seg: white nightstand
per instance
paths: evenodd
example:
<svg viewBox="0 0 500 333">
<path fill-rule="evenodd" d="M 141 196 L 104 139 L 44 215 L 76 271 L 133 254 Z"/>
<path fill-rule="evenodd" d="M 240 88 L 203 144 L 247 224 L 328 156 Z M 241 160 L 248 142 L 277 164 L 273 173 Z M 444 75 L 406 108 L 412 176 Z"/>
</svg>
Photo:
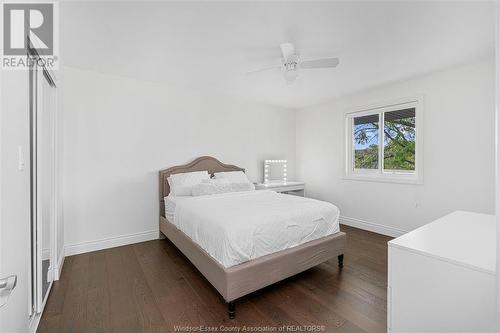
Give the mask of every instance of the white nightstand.
<svg viewBox="0 0 500 333">
<path fill-rule="evenodd" d="M 301 196 L 305 196 L 305 183 L 292 181 L 287 181 L 286 183 L 282 182 L 270 182 L 267 184 L 259 183 L 255 184 L 256 190 L 272 190 L 276 192 L 284 193 L 289 194 Z"/>
<path fill-rule="evenodd" d="M 495 318 L 496 232 L 496 217 L 491 215 L 459 211 L 443 217 L 390 241 L 388 245 L 388 332 L 490 332 L 489 326 Z"/>
</svg>

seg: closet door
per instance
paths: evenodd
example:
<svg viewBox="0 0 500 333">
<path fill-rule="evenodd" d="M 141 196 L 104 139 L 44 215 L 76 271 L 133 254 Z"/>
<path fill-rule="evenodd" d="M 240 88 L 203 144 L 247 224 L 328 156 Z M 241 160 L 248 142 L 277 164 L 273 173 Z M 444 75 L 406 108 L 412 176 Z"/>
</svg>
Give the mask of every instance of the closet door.
<svg viewBox="0 0 500 333">
<path fill-rule="evenodd" d="M 35 257 L 35 304 L 36 312 L 41 312 L 51 287 L 54 276 L 54 270 L 56 266 L 54 248 L 55 214 L 55 136 L 54 120 L 56 103 L 55 94 L 55 88 L 47 73 L 40 66 L 36 71 L 36 127 L 36 154 L 36 197 L 35 250 Z"/>
<path fill-rule="evenodd" d="M 23 71 L 8 71 L 0 70 L 0 204 L 0 332 L 28 332 L 28 309 L 27 302 L 30 296 L 31 239 L 30 226 L 30 150 L 29 135 L 30 131 L 29 120 L 29 93 L 28 89 L 29 81 L 27 73 Z M 14 288 L 17 277 L 17 287 Z M 9 296 L 8 290 L 13 291 Z"/>
</svg>

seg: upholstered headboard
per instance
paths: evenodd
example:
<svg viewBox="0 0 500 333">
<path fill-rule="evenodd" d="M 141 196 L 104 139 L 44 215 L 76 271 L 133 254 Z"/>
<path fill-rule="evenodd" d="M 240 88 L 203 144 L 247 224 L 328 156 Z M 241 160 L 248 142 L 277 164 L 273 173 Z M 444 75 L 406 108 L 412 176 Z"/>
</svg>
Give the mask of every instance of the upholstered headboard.
<svg viewBox="0 0 500 333">
<path fill-rule="evenodd" d="M 175 166 L 159 171 L 159 187 L 160 215 L 165 217 L 164 197 L 170 193 L 170 188 L 167 179 L 171 174 L 183 173 L 197 171 L 202 171 L 207 170 L 211 176 L 216 172 L 237 171 L 245 171 L 245 169 L 232 165 L 225 164 L 213 157 L 207 156 L 202 156 L 187 164 L 183 165 Z"/>
</svg>

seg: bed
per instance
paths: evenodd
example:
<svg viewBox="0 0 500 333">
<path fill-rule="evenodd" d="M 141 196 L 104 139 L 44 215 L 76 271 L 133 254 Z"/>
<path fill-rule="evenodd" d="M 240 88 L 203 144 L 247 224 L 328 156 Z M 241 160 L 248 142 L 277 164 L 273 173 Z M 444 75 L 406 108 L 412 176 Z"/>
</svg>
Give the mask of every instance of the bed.
<svg viewBox="0 0 500 333">
<path fill-rule="evenodd" d="M 206 170 L 212 175 L 217 172 L 245 171 L 237 166 L 225 164 L 210 156 L 203 156 L 190 163 L 165 169 L 159 172 L 159 184 L 160 230 L 193 264 L 205 277 L 221 295 L 228 304 L 229 319 L 235 318 L 235 301 L 241 297 L 336 257 L 340 268 L 342 268 L 346 238 L 346 234 L 338 230 L 338 210 L 335 206 L 320 201 L 267 191 L 221 194 L 172 200 L 167 178 L 174 174 Z M 320 217 L 336 223 L 319 223 Z"/>
</svg>

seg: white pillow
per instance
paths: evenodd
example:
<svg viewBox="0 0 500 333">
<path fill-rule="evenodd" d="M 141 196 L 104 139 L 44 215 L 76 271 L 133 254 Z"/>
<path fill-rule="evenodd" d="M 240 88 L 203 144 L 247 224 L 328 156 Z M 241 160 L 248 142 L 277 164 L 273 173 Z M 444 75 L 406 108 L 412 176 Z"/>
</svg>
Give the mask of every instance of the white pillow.
<svg viewBox="0 0 500 333">
<path fill-rule="evenodd" d="M 178 196 L 191 196 L 191 191 L 193 186 L 200 183 L 206 179 L 210 179 L 210 176 L 207 171 L 198 171 L 196 172 L 191 172 L 185 173 L 173 174 L 167 178 L 170 187 L 170 191 L 173 195 Z"/>
<path fill-rule="evenodd" d="M 198 196 L 218 194 L 234 192 L 249 191 L 255 190 L 254 184 L 247 182 L 239 182 L 235 183 L 218 180 L 217 179 L 211 182 L 203 182 L 193 186 L 192 189 L 192 196 Z"/>
<path fill-rule="evenodd" d="M 243 171 L 231 171 L 229 172 L 222 172 L 214 173 L 215 180 L 216 179 L 227 179 L 229 182 L 234 183 L 251 183 L 246 175 Z"/>
<path fill-rule="evenodd" d="M 203 178 L 202 183 L 219 184 L 224 183 L 229 183 L 229 180 L 227 179 L 217 179 L 212 178 L 208 179 L 204 179 Z"/>
</svg>

